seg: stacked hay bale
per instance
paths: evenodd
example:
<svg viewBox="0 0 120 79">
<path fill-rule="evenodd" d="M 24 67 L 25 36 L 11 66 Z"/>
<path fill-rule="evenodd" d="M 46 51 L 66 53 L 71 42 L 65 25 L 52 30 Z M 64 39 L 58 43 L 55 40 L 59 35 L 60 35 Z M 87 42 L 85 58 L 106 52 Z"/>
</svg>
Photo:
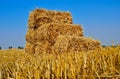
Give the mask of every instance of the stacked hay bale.
<svg viewBox="0 0 120 79">
<path fill-rule="evenodd" d="M 66 12 L 62 12 L 52 11 L 41 9 L 36 9 L 30 13 L 30 16 L 28 22 L 28 31 L 26 35 L 26 40 L 27 42 L 25 48 L 25 52 L 32 53 L 37 53 L 35 54 L 44 53 L 60 53 L 61 51 L 64 52 L 78 52 L 86 50 L 91 50 L 95 48 L 100 46 L 100 43 L 97 41 L 90 39 L 84 38 L 82 27 L 80 25 L 72 24 L 72 17 L 70 13 Z M 91 44 L 91 42 L 92 43 L 92 47 Z M 83 47 L 80 46 L 83 45 Z M 87 48 L 90 47 L 91 46 L 91 48 Z M 78 45 L 73 45 L 76 44 Z M 70 48 L 69 50 L 67 49 Z M 62 46 L 62 50 L 61 48 Z M 75 50 L 72 50 L 73 49 Z M 66 51 L 63 51 L 64 50 Z"/>
<path fill-rule="evenodd" d="M 84 51 L 93 50 L 97 48 L 100 48 L 100 44 L 99 41 L 91 39 L 92 38 L 88 38 L 77 36 L 62 35 L 58 36 L 55 44 L 53 48 L 53 52 L 56 53 L 66 53 L 77 52 Z"/>
<path fill-rule="evenodd" d="M 39 27 L 44 24 L 51 23 L 67 24 L 72 24 L 72 17 L 70 13 L 68 12 L 64 12 L 50 11 L 42 9 L 37 9 L 33 11 L 30 13 L 29 21 L 28 19 L 28 24 L 29 28 L 34 28 L 32 29 Z"/>
</svg>

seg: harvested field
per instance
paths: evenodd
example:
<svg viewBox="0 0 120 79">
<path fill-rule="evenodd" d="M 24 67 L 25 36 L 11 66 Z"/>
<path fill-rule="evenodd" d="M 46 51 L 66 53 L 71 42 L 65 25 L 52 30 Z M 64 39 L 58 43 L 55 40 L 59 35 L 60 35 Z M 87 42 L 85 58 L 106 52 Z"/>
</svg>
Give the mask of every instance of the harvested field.
<svg viewBox="0 0 120 79">
<path fill-rule="evenodd" d="M 58 55 L 45 53 L 43 54 L 35 55 L 26 53 L 25 54 L 23 50 L 0 50 L 0 78 L 3 79 L 42 79 L 66 79 L 64 78 L 69 79 L 120 79 L 120 46 L 116 46 L 118 47 L 107 47 L 93 50 L 74 53 L 63 53 Z"/>
</svg>

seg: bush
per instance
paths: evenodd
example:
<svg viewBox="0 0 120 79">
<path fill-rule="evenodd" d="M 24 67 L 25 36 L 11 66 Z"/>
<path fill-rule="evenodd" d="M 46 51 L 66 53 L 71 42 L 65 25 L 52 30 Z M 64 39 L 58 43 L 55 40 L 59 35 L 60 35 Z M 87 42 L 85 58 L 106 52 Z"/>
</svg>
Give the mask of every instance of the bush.
<svg viewBox="0 0 120 79">
<path fill-rule="evenodd" d="M 2 49 L 1 45 L 0 47 L 0 51 Z"/>
<path fill-rule="evenodd" d="M 18 49 L 23 49 L 25 47 L 18 46 Z"/>
<path fill-rule="evenodd" d="M 102 47 L 106 47 L 106 45 L 102 45 Z"/>
<path fill-rule="evenodd" d="M 10 46 L 9 45 L 9 49 L 12 49 L 14 47 Z"/>
</svg>

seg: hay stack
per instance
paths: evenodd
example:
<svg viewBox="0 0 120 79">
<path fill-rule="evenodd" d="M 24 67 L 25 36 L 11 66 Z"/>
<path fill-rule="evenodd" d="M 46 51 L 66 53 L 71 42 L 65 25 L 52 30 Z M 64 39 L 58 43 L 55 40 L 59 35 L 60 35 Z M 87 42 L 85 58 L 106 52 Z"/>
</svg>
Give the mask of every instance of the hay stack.
<svg viewBox="0 0 120 79">
<path fill-rule="evenodd" d="M 100 43 L 97 41 L 92 39 L 86 38 L 83 37 L 83 30 L 81 26 L 80 25 L 72 24 L 72 17 L 70 13 L 66 12 L 62 12 L 52 11 L 41 9 L 36 9 L 30 13 L 30 16 L 28 22 L 28 31 L 26 35 L 26 39 L 27 43 L 26 42 L 25 52 L 38 54 L 41 53 L 62 53 L 67 52 L 65 53 L 72 52 L 78 52 L 83 51 L 92 50 L 100 46 Z"/>
</svg>

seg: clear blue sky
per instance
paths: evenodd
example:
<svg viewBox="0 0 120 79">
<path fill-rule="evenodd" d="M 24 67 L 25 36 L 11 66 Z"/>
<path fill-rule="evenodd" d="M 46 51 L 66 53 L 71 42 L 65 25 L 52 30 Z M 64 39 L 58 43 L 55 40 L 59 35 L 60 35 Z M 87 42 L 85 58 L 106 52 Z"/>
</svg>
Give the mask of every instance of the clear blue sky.
<svg viewBox="0 0 120 79">
<path fill-rule="evenodd" d="M 99 39 L 103 45 L 110 45 L 112 44 L 112 40 L 114 40 L 115 44 L 120 44 L 120 0 L 0 0 L 0 46 L 2 46 L 2 48 L 7 48 L 10 46 L 16 47 L 25 45 L 25 35 L 27 31 L 27 23 L 30 10 L 31 11 L 35 9 L 36 8 L 45 8 L 51 10 L 70 11 L 73 17 L 73 22 L 76 24 L 81 24 L 83 27 L 85 36 L 94 38 L 95 39 Z"/>
</svg>

